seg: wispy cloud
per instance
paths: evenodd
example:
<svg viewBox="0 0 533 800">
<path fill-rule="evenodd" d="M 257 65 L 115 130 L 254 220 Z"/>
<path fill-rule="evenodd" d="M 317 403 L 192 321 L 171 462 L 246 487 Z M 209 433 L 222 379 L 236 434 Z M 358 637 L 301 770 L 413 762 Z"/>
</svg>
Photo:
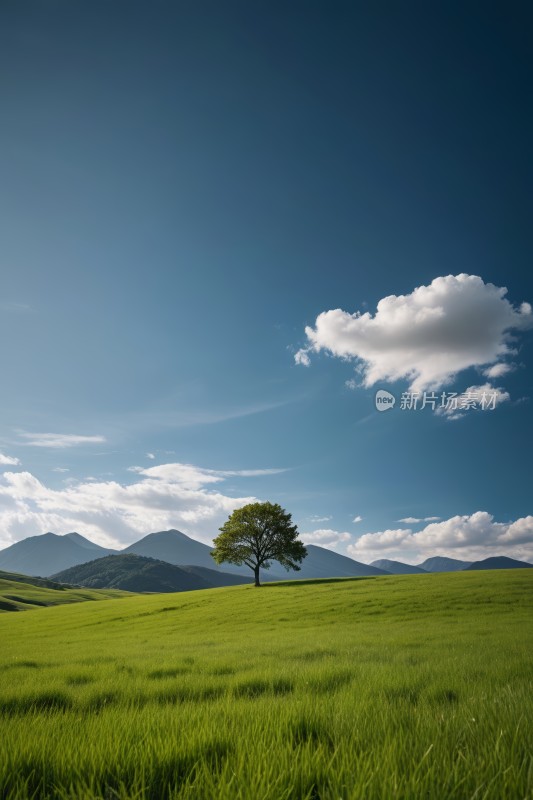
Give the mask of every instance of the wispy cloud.
<svg viewBox="0 0 533 800">
<path fill-rule="evenodd" d="M 428 522 L 437 521 L 441 518 L 437 516 L 430 516 L 422 518 L 416 518 L 411 516 L 409 517 L 402 518 L 396 521 L 408 524 L 415 524 L 423 522 Z"/>
<path fill-rule="evenodd" d="M 27 312 L 31 310 L 31 306 L 29 304 L 12 301 L 2 301 L 0 304 L 0 311 L 15 313 L 22 313 Z"/>
<path fill-rule="evenodd" d="M 352 523 L 358 523 L 362 522 L 363 519 L 362 516 L 358 515 L 353 518 Z"/>
<path fill-rule="evenodd" d="M 483 374 L 490 379 L 496 379 L 502 377 L 514 369 L 514 365 L 507 363 L 504 362 L 495 364 L 487 369 L 483 371 Z"/>
<path fill-rule="evenodd" d="M 211 484 L 219 483 L 230 477 L 254 477 L 265 476 L 282 473 L 288 470 L 281 468 L 253 469 L 243 470 L 219 470 L 197 467 L 191 464 L 179 463 L 170 463 L 146 468 L 137 466 L 130 467 L 129 471 L 154 479 L 164 480 L 170 483 L 178 483 L 192 490 Z"/>
<path fill-rule="evenodd" d="M 300 397 L 293 397 L 277 401 L 252 403 L 248 405 L 230 407 L 206 408 L 182 408 L 177 410 L 173 409 L 156 408 L 133 412 L 127 416 L 126 421 L 136 429 L 171 429 L 196 425 L 213 425 L 275 410 L 298 401 Z M 124 422 L 124 415 L 121 415 L 121 426 Z"/>
<path fill-rule="evenodd" d="M 312 515 L 309 517 L 309 521 L 314 523 L 318 523 L 330 521 L 333 518 L 330 516 L 324 516 Z"/>
<path fill-rule="evenodd" d="M 100 435 L 92 436 L 72 434 L 44 433 L 32 433 L 23 431 L 19 431 L 18 436 L 25 441 L 20 443 L 28 446 L 59 449 L 74 447 L 80 445 L 102 443 L 106 441 L 105 437 Z"/>
<path fill-rule="evenodd" d="M 460 419 L 472 410 L 485 412 L 494 410 L 495 408 L 503 403 L 510 401 L 510 396 L 508 392 L 499 387 L 495 387 L 487 383 L 479 386 L 470 386 L 461 394 L 465 398 L 473 398 L 476 404 L 474 409 L 469 409 L 466 402 L 466 408 L 459 402 L 458 404 L 448 401 L 445 406 L 438 406 L 435 411 L 436 415 L 444 416 L 450 420 L 455 420 Z"/>
<path fill-rule="evenodd" d="M 0 454 L 0 465 L 6 465 L 13 466 L 20 465 L 21 462 L 18 458 L 5 455 L 1 453 Z"/>
</svg>

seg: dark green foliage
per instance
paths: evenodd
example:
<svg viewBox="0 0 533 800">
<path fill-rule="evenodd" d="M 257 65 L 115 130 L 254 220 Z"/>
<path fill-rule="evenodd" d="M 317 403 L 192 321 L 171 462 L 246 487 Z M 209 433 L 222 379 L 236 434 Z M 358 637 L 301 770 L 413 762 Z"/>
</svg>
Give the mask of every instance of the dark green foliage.
<svg viewBox="0 0 533 800">
<path fill-rule="evenodd" d="M 221 533 L 214 541 L 214 549 L 211 554 L 217 564 L 228 562 L 240 566 L 244 564 L 254 571 L 256 587 L 260 585 L 259 572 L 261 567 L 268 569 L 271 561 L 276 561 L 287 570 L 300 570 L 300 564 L 307 554 L 306 548 L 298 538 L 297 526 L 291 524 L 291 514 L 287 513 L 277 504 L 267 502 L 249 504 L 234 511 L 220 529 Z"/>
<path fill-rule="evenodd" d="M 173 592 L 209 588 L 209 584 L 200 577 L 189 574 L 179 567 L 154 559 L 131 554 L 112 555 L 73 567 L 60 573 L 56 577 L 63 582 L 94 588 L 116 588 L 133 592 Z"/>
</svg>

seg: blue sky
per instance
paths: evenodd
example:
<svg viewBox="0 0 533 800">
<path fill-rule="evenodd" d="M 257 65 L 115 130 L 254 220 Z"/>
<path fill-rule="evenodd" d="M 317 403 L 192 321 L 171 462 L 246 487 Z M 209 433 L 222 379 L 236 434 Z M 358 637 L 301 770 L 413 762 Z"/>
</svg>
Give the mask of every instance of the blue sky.
<svg viewBox="0 0 533 800">
<path fill-rule="evenodd" d="M 531 475 L 533 339 L 527 303 L 533 303 L 531 209 L 531 9 L 523 3 L 490 7 L 481 3 L 275 3 L 21 2 L 10 1 L 0 8 L 0 271 L 0 356 L 2 391 L 0 423 L 0 546 L 49 529 L 63 534 L 73 528 L 103 543 L 128 543 L 151 531 L 171 525 L 209 542 L 231 509 L 251 497 L 281 502 L 309 538 L 367 562 L 382 555 L 412 558 L 436 552 L 470 558 L 502 552 L 533 558 Z M 454 415 L 400 409 L 400 397 L 412 384 L 454 393 L 488 385 L 499 389 L 497 408 Z M 398 396 L 394 409 L 378 414 L 373 398 L 380 387 Z M 433 283 L 436 279 L 462 275 L 479 276 L 480 282 Z M 378 302 L 396 294 L 396 321 Z M 493 379 L 482 372 L 500 362 L 510 367 Z M 339 318 L 317 316 L 337 308 L 347 313 Z M 294 363 L 300 351 L 309 355 L 309 365 Z M 489 284 L 509 290 L 505 297 L 486 288 Z"/>
</svg>

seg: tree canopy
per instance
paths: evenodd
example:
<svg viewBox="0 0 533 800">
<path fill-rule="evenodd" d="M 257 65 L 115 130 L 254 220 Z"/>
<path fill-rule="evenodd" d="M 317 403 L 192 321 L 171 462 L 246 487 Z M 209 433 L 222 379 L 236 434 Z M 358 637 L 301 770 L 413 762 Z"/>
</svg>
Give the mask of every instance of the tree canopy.
<svg viewBox="0 0 533 800">
<path fill-rule="evenodd" d="M 291 523 L 291 515 L 277 504 L 256 502 L 236 509 L 220 529 L 220 534 L 214 539 L 214 549 L 211 554 L 218 565 L 226 562 L 238 565 L 247 565 L 254 573 L 256 586 L 260 586 L 260 568 L 268 569 L 272 560 L 278 561 L 285 569 L 299 570 L 301 561 L 308 555 L 306 549 L 298 537 L 297 527 Z"/>
</svg>

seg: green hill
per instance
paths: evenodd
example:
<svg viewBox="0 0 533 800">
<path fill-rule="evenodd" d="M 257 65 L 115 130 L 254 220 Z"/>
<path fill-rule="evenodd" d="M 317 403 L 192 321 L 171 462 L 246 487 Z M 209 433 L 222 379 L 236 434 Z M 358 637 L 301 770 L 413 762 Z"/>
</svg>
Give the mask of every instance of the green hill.
<svg viewBox="0 0 533 800">
<path fill-rule="evenodd" d="M 74 603 L 89 600 L 99 600 L 122 597 L 126 596 L 124 592 L 108 590 L 102 591 L 90 591 L 65 586 L 55 581 L 0 571 L 0 612 L 25 610 L 54 605 Z"/>
<path fill-rule="evenodd" d="M 211 588 L 215 586 L 250 583 L 252 579 L 250 571 L 250 577 L 230 575 L 199 567 L 181 567 L 159 560 L 130 553 L 126 554 L 112 555 L 69 568 L 52 577 L 64 583 L 94 588 L 113 588 L 136 592 L 177 592 Z"/>
<path fill-rule="evenodd" d="M 305 800 L 415 800 L 425 798 L 508 800 L 533 797 L 533 703 L 531 691 L 533 649 L 533 570 L 496 571 L 295 582 L 226 588 L 169 595 L 130 596 L 123 599 L 40 609 L 32 614 L 3 614 L 0 622 L 0 796 L 5 800 L 35 798 L 139 800 Z"/>
</svg>

